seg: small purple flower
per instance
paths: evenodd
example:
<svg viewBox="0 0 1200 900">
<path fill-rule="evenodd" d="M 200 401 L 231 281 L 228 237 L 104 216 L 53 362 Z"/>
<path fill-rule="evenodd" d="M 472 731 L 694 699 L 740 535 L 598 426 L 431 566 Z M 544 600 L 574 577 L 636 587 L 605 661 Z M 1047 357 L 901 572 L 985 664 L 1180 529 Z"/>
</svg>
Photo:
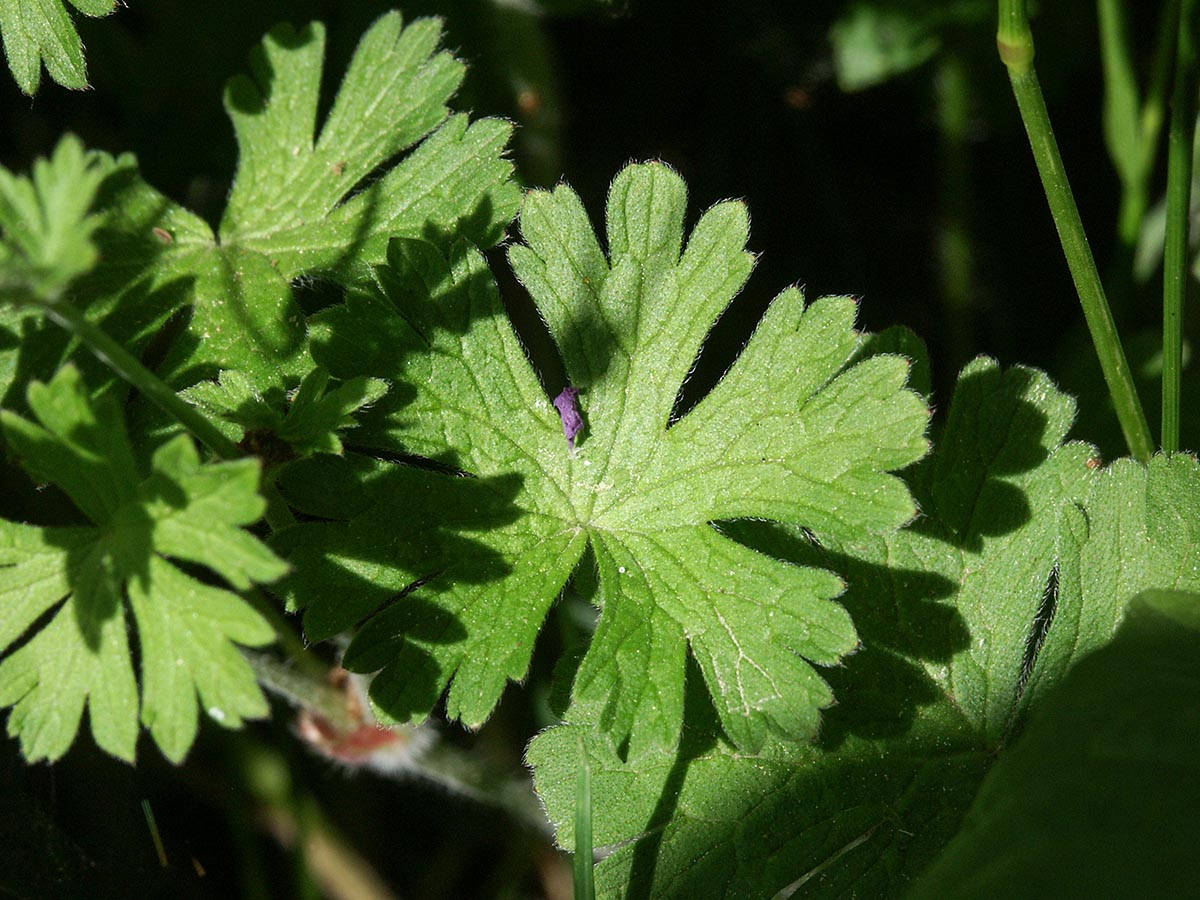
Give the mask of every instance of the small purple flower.
<svg viewBox="0 0 1200 900">
<path fill-rule="evenodd" d="M 574 455 L 575 447 L 575 438 L 583 428 L 584 422 L 578 407 L 577 399 L 580 392 L 579 388 L 568 385 L 563 390 L 554 400 L 553 404 L 560 414 L 564 433 L 567 439 L 571 455 Z"/>
</svg>

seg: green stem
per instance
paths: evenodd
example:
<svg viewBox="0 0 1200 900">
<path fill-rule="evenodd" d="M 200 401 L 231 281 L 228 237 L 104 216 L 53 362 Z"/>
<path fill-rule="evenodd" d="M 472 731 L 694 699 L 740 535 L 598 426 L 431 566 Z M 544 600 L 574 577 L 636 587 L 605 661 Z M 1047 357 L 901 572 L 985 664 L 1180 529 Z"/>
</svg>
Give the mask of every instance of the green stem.
<svg viewBox="0 0 1200 900">
<path fill-rule="evenodd" d="M 268 471 L 263 477 L 262 486 L 262 492 L 267 501 L 267 506 L 265 518 L 270 529 L 274 532 L 296 525 L 297 521 L 287 503 L 279 491 L 278 487 Z"/>
<path fill-rule="evenodd" d="M 1024 71 L 1032 66 L 1034 55 L 1034 46 L 1032 34 L 1023 0 L 1000 0 L 997 39 L 997 47 L 1002 61 L 1011 72 L 1015 70 Z"/>
<path fill-rule="evenodd" d="M 48 317 L 76 337 L 103 363 L 180 423 L 197 439 L 207 446 L 220 458 L 230 460 L 241 458 L 244 454 L 227 438 L 196 408 L 179 397 L 177 393 L 68 301 L 42 304 Z"/>
<path fill-rule="evenodd" d="M 290 659 L 293 665 L 308 677 L 325 682 L 329 673 L 329 665 L 309 651 L 295 631 L 277 603 L 267 597 L 256 587 L 242 593 L 242 595 L 252 607 L 270 623 L 274 629 L 280 646 Z"/>
<path fill-rule="evenodd" d="M 428 748 L 417 753 L 412 762 L 412 768 L 396 773 L 396 777 L 403 778 L 414 774 L 501 810 L 539 834 L 545 834 L 549 826 L 545 815 L 528 781 L 522 778 L 516 778 L 473 754 L 450 745 L 439 739 Z"/>
<path fill-rule="evenodd" d="M 1177 451 L 1180 446 L 1182 343 L 1183 308 L 1189 274 L 1188 258 L 1188 235 L 1197 97 L 1196 16 L 1197 0 L 1184 0 L 1180 8 L 1174 84 L 1168 140 L 1167 213 L 1164 259 L 1162 409 L 1162 448 L 1166 451 Z"/>
<path fill-rule="evenodd" d="M 546 818 L 527 781 L 513 777 L 475 756 L 435 739 L 428 747 L 423 747 L 419 727 L 400 725 L 392 728 L 406 734 L 417 748 L 405 765 L 386 770 L 377 770 L 377 774 L 405 779 L 415 775 L 503 811 L 540 834 L 547 830 Z M 338 732 L 350 733 L 368 723 L 350 713 L 345 693 L 332 685 L 327 678 L 328 670 L 317 660 L 305 654 L 318 668 L 302 665 L 304 656 L 284 662 L 269 654 L 245 649 L 243 653 L 263 688 L 292 705 L 321 717 Z"/>
<path fill-rule="evenodd" d="M 1140 123 L 1144 140 L 1150 148 L 1157 144 L 1163 123 L 1167 93 L 1177 41 L 1176 32 L 1181 0 L 1167 0 L 1160 18 L 1149 88 L 1141 113 Z M 1153 167 L 1153 153 L 1145 162 L 1148 176 Z"/>
<path fill-rule="evenodd" d="M 1034 47 L 1023 0 L 1001 0 L 997 43 L 1001 59 L 1005 63 L 1052 214 L 1108 388 L 1129 449 L 1134 456 L 1144 461 L 1153 456 L 1154 444 L 1112 316 L 1065 171 L 1033 63 Z"/>
</svg>

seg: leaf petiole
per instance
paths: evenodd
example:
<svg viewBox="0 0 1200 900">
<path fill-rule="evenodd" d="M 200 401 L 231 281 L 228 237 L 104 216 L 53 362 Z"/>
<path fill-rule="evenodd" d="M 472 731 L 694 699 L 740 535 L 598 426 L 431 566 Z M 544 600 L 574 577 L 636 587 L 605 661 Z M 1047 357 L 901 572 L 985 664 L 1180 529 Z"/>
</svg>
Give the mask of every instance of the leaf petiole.
<svg viewBox="0 0 1200 900">
<path fill-rule="evenodd" d="M 245 455 L 208 420 L 200 411 L 183 399 L 171 388 L 72 304 L 64 300 L 52 303 L 42 302 L 38 303 L 50 319 L 77 338 L 106 366 L 180 423 L 185 429 L 222 459 L 229 460 L 239 459 Z"/>
</svg>

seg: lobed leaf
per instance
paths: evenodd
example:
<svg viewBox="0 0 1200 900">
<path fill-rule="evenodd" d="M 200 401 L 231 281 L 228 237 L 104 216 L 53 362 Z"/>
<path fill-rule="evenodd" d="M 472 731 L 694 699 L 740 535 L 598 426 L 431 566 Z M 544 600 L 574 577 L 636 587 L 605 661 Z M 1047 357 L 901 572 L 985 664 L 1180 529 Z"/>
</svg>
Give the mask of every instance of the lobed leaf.
<svg viewBox="0 0 1200 900">
<path fill-rule="evenodd" d="M 388 383 L 378 378 L 354 378 L 331 387 L 328 373 L 318 367 L 308 373 L 290 397 L 277 390 L 259 391 L 251 378 L 235 370 L 222 371 L 216 382 L 206 381 L 181 392 L 183 396 L 210 414 L 232 441 L 253 445 L 258 440 L 279 439 L 287 448 L 251 447 L 257 455 L 305 456 L 318 452 L 342 454 L 343 448 L 338 432 L 355 427 L 357 413 L 380 399 L 388 389 Z"/>
<path fill-rule="evenodd" d="M 273 29 L 251 61 L 254 79 L 242 76 L 230 80 L 225 103 L 236 129 L 241 150 L 238 173 L 222 223 L 221 236 L 266 254 L 285 275 L 340 268 L 352 258 L 380 261 L 389 235 L 434 237 L 451 232 L 486 245 L 498 240 L 519 199 L 515 187 L 505 184 L 512 167 L 500 157 L 512 128 L 490 119 L 468 125 L 465 115 L 451 118 L 445 104 L 463 79 L 464 67 L 447 52 L 435 52 L 441 36 L 440 21 L 420 18 L 403 28 L 399 13 L 382 16 L 362 38 L 319 136 L 315 133 L 324 48 L 324 29 L 317 22 L 298 32 L 287 25 Z M 372 183 L 366 178 L 441 126 L 427 142 Z M 273 73 L 290 73 L 284 81 Z"/>
<path fill-rule="evenodd" d="M 59 141 L 51 158 L 36 161 L 30 176 L 16 176 L 0 167 L 0 300 L 20 304 L 36 301 L 55 302 L 69 283 L 95 266 L 98 255 L 92 238 L 102 219 L 91 210 L 102 179 L 112 170 L 111 162 L 105 155 L 85 150 L 77 138 L 70 134 Z"/>
<path fill-rule="evenodd" d="M 400 385 L 363 418 L 355 440 L 366 453 L 423 455 L 474 476 L 469 478 L 384 463 L 348 463 L 342 481 L 366 477 L 371 499 L 355 500 L 311 486 L 330 477 L 328 464 L 293 467 L 280 486 L 300 511 L 332 520 L 281 533 L 276 546 L 296 563 L 289 589 L 312 637 L 328 636 L 370 616 L 347 652 L 346 665 L 365 671 L 380 669 L 371 696 L 386 716 L 422 719 L 449 683 L 449 714 L 476 726 L 491 712 L 507 681 L 522 678 L 545 613 L 590 544 L 598 568 L 604 607 L 598 631 L 576 677 L 572 717 L 597 722 L 632 754 L 676 743 L 682 722 L 685 656 L 694 654 L 726 731 L 744 748 L 760 746 L 770 733 L 808 738 L 833 695 L 813 666 L 833 664 L 857 645 L 848 615 L 833 601 L 843 582 L 829 571 L 787 564 L 728 540 L 713 523 L 732 517 L 768 517 L 855 539 L 899 527 L 917 511 L 903 483 L 890 473 L 925 454 L 926 404 L 905 387 L 908 361 L 891 355 L 851 364 L 862 338 L 853 328 L 855 305 L 849 298 L 826 298 L 807 305 L 795 289 L 781 294 L 725 380 L 693 411 L 672 423 L 674 401 L 709 329 L 750 273 L 746 210 L 738 203 L 722 203 L 704 215 L 684 245 L 685 189 L 681 178 L 661 163 L 628 167 L 614 180 L 607 209 L 608 255 L 603 252 L 576 195 L 567 187 L 529 194 L 520 220 L 525 243 L 509 249 L 514 270 L 532 293 L 561 351 L 586 424 L 573 443 L 523 353 L 481 257 L 460 245 L 448 261 L 426 243 L 395 241 L 373 284 L 313 319 L 316 359 L 338 378 L 385 376 Z"/>
<path fill-rule="evenodd" d="M 1122 623 L 1130 598 L 1147 590 L 1195 591 L 1200 577 L 1200 468 L 1190 454 L 1158 455 L 1145 467 L 1127 459 L 1116 461 L 1099 477 L 1085 504 L 1066 508 L 1060 550 L 1059 591 L 1052 624 L 1030 676 L 1026 698 L 1031 705 L 1066 674 L 1078 659 L 1108 643 Z"/>
<path fill-rule="evenodd" d="M 128 645 L 126 620 L 109 560 L 92 535 L 81 529 L 40 529 L 9 522 L 0 522 L 0 598 L 4 611 L 0 647 L 9 648 L 35 620 L 59 605 L 48 624 L 0 662 L 0 706 L 13 707 L 8 718 L 8 734 L 19 738 L 26 761 L 54 760 L 66 753 L 76 735 L 86 705 L 93 735 L 99 747 L 120 758 L 133 760 L 137 732 L 138 694 Z"/>
<path fill-rule="evenodd" d="M 38 527 L 0 520 L 0 649 L 10 651 L 0 664 L 0 705 L 11 706 L 8 733 L 19 738 L 27 760 L 57 759 L 70 747 L 86 705 L 96 743 L 112 754 L 132 762 L 137 732 L 138 695 L 126 632 L 125 599 L 133 610 L 141 656 L 141 718 L 168 759 L 179 762 L 190 747 L 197 729 L 197 693 L 208 715 L 229 728 L 268 712 L 254 675 L 234 644 L 257 646 L 273 641 L 273 629 L 240 596 L 187 575 L 177 564 L 190 563 L 216 573 L 239 590 L 280 577 L 286 566 L 242 527 L 260 519 L 266 505 L 258 493 L 259 467 L 251 460 L 202 465 L 190 438 L 180 435 L 155 451 L 148 476 L 140 479 L 123 422 L 111 398 L 91 399 L 76 368 L 67 365 L 49 384 L 34 383 L 28 397 L 37 424 L 5 410 L 0 416 L 8 442 L 33 475 L 61 486 L 92 524 L 85 527 Z"/>
<path fill-rule="evenodd" d="M 1200 686 L 1200 595 L 1156 591 L 1140 594 L 1131 602 L 1112 641 L 1086 653 L 1034 710 L 1025 733 L 986 777 L 957 837 L 907 896 L 914 898 L 987 898 L 1006 895 L 1053 896 L 1185 896 L 1191 891 L 1196 867 L 1187 864 L 1200 837 L 1194 812 L 1200 799 L 1200 779 L 1194 749 L 1200 737 L 1200 718 L 1194 701 Z"/>
</svg>

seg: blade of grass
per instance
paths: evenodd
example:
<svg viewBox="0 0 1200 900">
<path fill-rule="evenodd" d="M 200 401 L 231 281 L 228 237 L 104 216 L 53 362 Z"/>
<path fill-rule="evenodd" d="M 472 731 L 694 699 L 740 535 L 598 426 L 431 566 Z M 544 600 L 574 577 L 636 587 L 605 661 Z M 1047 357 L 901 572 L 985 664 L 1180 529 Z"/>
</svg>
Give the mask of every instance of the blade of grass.
<svg viewBox="0 0 1200 900">
<path fill-rule="evenodd" d="M 1118 229 L 1122 243 L 1130 255 L 1137 241 L 1142 219 L 1148 204 L 1148 192 L 1146 159 L 1150 157 L 1141 125 L 1141 106 L 1130 38 L 1127 6 L 1124 0 L 1098 0 L 1097 5 L 1104 86 L 1103 122 L 1107 147 L 1122 184 L 1122 195 Z"/>
<path fill-rule="evenodd" d="M 1197 79 L 1196 30 L 1200 25 L 1197 0 L 1183 0 L 1180 8 L 1174 84 L 1168 140 L 1167 212 L 1164 258 L 1162 410 L 1162 447 L 1164 451 L 1178 450 L 1180 445 L 1183 307 L 1189 275 L 1188 254 L 1188 232 L 1197 100 Z"/>
<path fill-rule="evenodd" d="M 1146 461 L 1154 454 L 1154 444 L 1084 230 L 1075 200 L 1068 181 L 1033 63 L 1034 45 L 1024 0 L 1000 0 L 997 43 L 1000 56 L 1006 67 L 1031 146 L 1051 211 L 1108 388 L 1129 450 L 1138 459 Z"/>
<path fill-rule="evenodd" d="M 581 738 L 579 742 L 579 761 L 577 775 L 577 787 L 575 811 L 574 889 L 574 900 L 595 900 L 591 789 L 590 764 Z"/>
<path fill-rule="evenodd" d="M 169 864 L 160 832 L 156 823 L 155 817 L 148 798 L 143 798 L 142 807 L 147 826 L 153 841 L 158 860 L 161 868 L 167 868 Z"/>
</svg>

